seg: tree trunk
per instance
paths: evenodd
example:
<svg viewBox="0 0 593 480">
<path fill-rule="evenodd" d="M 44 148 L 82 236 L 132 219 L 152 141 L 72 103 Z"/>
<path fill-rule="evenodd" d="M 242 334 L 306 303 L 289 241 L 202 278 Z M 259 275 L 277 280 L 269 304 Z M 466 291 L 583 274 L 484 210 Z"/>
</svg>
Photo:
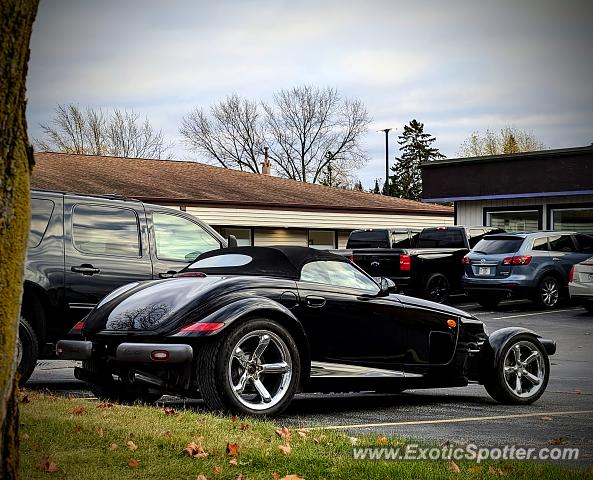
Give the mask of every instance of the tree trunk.
<svg viewBox="0 0 593 480">
<path fill-rule="evenodd" d="M 18 403 L 16 397 L 16 361 L 15 353 L 23 279 L 24 264 L 29 226 L 29 178 L 33 162 L 32 151 L 28 142 L 25 113 L 26 105 L 25 97 L 27 65 L 29 57 L 29 42 L 38 4 L 38 0 L 1 0 L 0 6 L 0 301 L 0 479 L 18 479 Z"/>
</svg>

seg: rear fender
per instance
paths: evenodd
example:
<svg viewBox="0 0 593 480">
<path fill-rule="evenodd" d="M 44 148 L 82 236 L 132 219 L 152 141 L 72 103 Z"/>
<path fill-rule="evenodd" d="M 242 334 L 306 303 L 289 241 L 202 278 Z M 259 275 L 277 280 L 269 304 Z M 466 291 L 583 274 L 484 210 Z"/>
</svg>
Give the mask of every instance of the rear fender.
<svg viewBox="0 0 593 480">
<path fill-rule="evenodd" d="M 481 375 L 487 375 L 493 371 L 501 359 L 502 352 L 507 344 L 513 340 L 516 336 L 523 334 L 531 336 L 541 344 L 548 355 L 553 355 L 556 350 L 556 345 L 554 341 L 550 339 L 546 339 L 532 330 L 521 327 L 507 327 L 496 331 L 491 334 L 483 345 L 480 352 L 481 364 Z"/>
</svg>

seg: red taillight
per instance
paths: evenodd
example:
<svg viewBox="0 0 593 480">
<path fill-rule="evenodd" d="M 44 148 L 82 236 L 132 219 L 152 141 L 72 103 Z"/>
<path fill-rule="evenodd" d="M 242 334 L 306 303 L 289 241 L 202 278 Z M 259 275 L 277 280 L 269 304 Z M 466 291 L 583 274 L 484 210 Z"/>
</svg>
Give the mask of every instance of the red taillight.
<svg viewBox="0 0 593 480">
<path fill-rule="evenodd" d="M 84 321 L 82 320 L 80 320 L 72 327 L 69 333 L 72 334 L 81 334 L 84 327 Z"/>
<path fill-rule="evenodd" d="M 569 275 L 569 282 L 573 282 L 574 280 L 574 271 L 575 269 L 574 264 L 571 268 Z"/>
<path fill-rule="evenodd" d="M 400 255 L 400 271 L 410 271 L 411 269 L 411 259 L 410 255 Z"/>
<path fill-rule="evenodd" d="M 216 331 L 224 327 L 224 323 L 214 322 L 199 322 L 195 323 L 189 324 L 181 328 L 180 332 L 187 332 L 185 333 L 194 332 L 211 332 Z"/>
<path fill-rule="evenodd" d="M 514 266 L 527 265 L 531 262 L 532 258 L 532 256 L 514 256 L 512 257 L 507 257 L 503 259 L 502 264 L 503 265 L 512 265 Z"/>
<path fill-rule="evenodd" d="M 464 265 L 468 265 L 470 264 L 470 260 L 468 256 L 467 255 L 463 257 L 462 262 Z"/>
</svg>

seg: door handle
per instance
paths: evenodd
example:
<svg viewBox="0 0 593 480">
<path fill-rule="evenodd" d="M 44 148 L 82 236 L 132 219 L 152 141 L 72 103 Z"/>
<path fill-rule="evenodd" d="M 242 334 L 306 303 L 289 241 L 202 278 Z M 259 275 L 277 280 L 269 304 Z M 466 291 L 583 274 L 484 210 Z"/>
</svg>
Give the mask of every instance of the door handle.
<svg viewBox="0 0 593 480">
<path fill-rule="evenodd" d="M 312 308 L 320 308 L 324 306 L 326 302 L 326 299 L 322 297 L 316 296 L 307 296 L 306 299 L 306 305 Z"/>
<path fill-rule="evenodd" d="M 71 271 L 76 273 L 80 273 L 87 276 L 92 276 L 93 274 L 100 273 L 100 269 L 98 268 L 93 267 L 93 265 L 89 264 L 83 264 L 79 266 L 73 266 L 71 267 Z"/>
<path fill-rule="evenodd" d="M 171 278 L 178 272 L 171 270 L 170 270 L 166 272 L 162 272 L 158 274 L 159 278 Z"/>
</svg>

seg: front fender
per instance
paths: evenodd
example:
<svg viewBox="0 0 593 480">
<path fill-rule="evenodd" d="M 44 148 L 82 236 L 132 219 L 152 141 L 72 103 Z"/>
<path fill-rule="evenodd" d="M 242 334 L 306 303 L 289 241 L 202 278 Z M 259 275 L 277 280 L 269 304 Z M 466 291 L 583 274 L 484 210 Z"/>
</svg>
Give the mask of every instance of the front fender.
<svg viewBox="0 0 593 480">
<path fill-rule="evenodd" d="M 493 370 L 501 359 L 501 355 L 504 348 L 512 339 L 518 335 L 523 334 L 530 335 L 540 342 L 548 355 L 553 355 L 556 351 L 556 344 L 554 340 L 544 338 L 540 335 L 532 330 L 521 327 L 506 327 L 492 333 L 484 343 L 481 349 L 481 367 L 482 374 L 487 374 Z"/>
</svg>

